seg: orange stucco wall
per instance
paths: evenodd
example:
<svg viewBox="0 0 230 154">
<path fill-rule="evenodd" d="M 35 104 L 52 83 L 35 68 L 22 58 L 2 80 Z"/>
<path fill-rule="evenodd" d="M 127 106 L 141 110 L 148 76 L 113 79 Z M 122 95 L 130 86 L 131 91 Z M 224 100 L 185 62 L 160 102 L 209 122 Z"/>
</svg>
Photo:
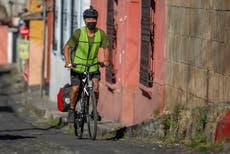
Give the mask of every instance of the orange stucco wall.
<svg viewBox="0 0 230 154">
<path fill-rule="evenodd" d="M 31 20 L 30 23 L 29 27 L 30 29 L 30 41 L 29 58 L 29 78 L 28 83 L 30 86 L 39 85 L 41 81 L 41 72 L 42 54 L 42 20 Z"/>
<path fill-rule="evenodd" d="M 41 12 L 42 11 L 42 7 L 38 7 L 40 4 L 41 6 L 42 1 L 40 0 L 27 0 L 27 7 L 28 11 L 37 12 Z"/>
<path fill-rule="evenodd" d="M 5 64 L 7 63 L 7 59 L 8 45 L 8 26 L 0 26 L 0 64 Z"/>
</svg>

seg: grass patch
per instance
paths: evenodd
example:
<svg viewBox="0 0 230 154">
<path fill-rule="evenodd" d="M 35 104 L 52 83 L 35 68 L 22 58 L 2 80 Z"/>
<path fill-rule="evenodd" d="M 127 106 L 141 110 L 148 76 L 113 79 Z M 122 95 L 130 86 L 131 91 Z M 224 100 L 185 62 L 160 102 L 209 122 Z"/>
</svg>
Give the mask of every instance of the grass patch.
<svg viewBox="0 0 230 154">
<path fill-rule="evenodd" d="M 55 118 L 52 116 L 48 119 L 48 122 L 49 126 L 57 126 L 59 123 L 59 119 Z"/>
<path fill-rule="evenodd" d="M 69 124 L 65 127 L 64 128 L 62 132 L 65 134 L 72 135 L 74 134 L 74 129 L 73 124 Z"/>
</svg>

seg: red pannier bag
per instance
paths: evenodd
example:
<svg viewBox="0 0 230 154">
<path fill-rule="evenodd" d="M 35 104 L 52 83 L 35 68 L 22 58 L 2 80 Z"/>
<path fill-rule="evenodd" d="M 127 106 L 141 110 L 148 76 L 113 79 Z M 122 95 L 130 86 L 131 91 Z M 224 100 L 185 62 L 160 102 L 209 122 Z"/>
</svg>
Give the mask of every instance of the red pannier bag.
<svg viewBox="0 0 230 154">
<path fill-rule="evenodd" d="M 59 111 L 63 112 L 67 112 L 70 107 L 70 102 L 69 95 L 71 87 L 71 85 L 69 84 L 65 84 L 63 88 L 60 88 L 58 93 L 57 96 L 57 107 Z"/>
</svg>

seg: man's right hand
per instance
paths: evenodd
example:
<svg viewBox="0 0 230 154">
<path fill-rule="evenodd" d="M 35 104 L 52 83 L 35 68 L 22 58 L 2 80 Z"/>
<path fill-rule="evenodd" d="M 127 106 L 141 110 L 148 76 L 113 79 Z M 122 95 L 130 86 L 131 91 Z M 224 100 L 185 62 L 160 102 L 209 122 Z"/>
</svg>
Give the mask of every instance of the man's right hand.
<svg viewBox="0 0 230 154">
<path fill-rule="evenodd" d="M 65 67 L 68 68 L 72 68 L 72 64 L 70 63 L 65 63 Z"/>
</svg>

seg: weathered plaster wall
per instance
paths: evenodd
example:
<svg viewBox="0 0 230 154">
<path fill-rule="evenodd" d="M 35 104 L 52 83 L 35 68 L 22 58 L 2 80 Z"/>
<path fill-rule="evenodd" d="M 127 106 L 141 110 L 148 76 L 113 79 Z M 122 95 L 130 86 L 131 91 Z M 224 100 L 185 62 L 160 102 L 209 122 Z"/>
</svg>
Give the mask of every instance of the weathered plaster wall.
<svg viewBox="0 0 230 154">
<path fill-rule="evenodd" d="M 176 103 L 186 104 L 190 106 L 201 105 L 207 102 L 225 102 L 230 100 L 230 41 L 229 42 L 230 34 L 230 0 L 185 0 L 187 1 L 179 0 L 166 0 L 166 37 L 165 60 L 165 97 L 164 101 L 166 110 L 170 109 Z"/>
</svg>

